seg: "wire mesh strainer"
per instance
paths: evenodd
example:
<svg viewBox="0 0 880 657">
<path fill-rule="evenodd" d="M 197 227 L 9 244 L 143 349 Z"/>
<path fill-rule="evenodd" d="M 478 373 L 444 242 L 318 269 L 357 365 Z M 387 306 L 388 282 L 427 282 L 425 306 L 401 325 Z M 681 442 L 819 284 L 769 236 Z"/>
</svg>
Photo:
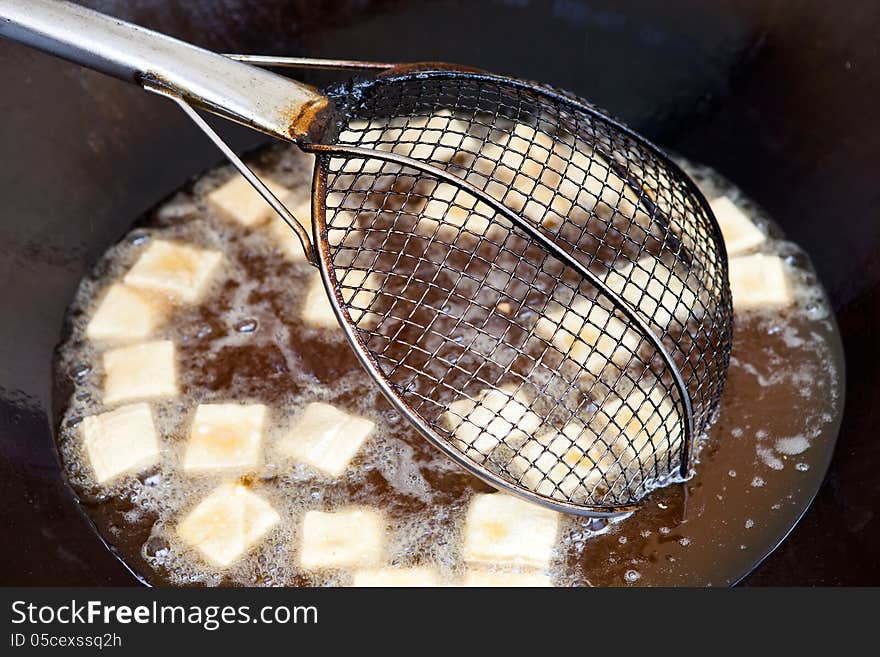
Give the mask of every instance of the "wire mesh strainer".
<svg viewBox="0 0 880 657">
<path fill-rule="evenodd" d="M 484 74 L 450 70 L 386 75 L 332 92 L 339 114 L 332 147 L 303 144 L 318 154 L 314 193 L 315 237 L 325 282 L 355 351 L 395 404 L 432 441 L 485 480 L 567 510 L 615 513 L 629 509 L 652 487 L 688 472 L 694 437 L 705 429 L 717 406 L 729 357 L 731 312 L 722 239 L 701 196 L 679 169 L 655 148 L 585 102 L 539 85 Z"/>
<path fill-rule="evenodd" d="M 394 405 L 435 445 L 487 482 L 558 510 L 603 516 L 631 510 L 651 488 L 688 474 L 696 438 L 714 418 L 729 358 L 733 318 L 722 237 L 702 195 L 680 169 L 654 146 L 581 99 L 540 85 L 452 67 L 411 67 L 256 58 L 263 63 L 388 69 L 374 79 L 354 81 L 322 94 L 291 81 L 151 33 L 78 8 L 36 0 L 27 13 L 11 13 L 15 31 L 0 23 L 0 31 L 113 73 L 124 72 L 149 89 L 173 98 L 212 139 L 299 235 L 311 260 L 319 267 L 332 304 L 357 355 Z M 316 154 L 311 245 L 306 230 L 189 105 L 196 104 L 289 140 Z M 247 106 L 244 92 L 226 99 L 233 72 L 253 88 L 273 90 Z M 178 70 L 188 55 L 211 63 L 211 69 Z M 289 85 L 289 107 L 281 108 L 283 85 Z M 143 64 L 164 54 L 158 69 Z M 65 29 L 54 23 L 65 6 Z M 5 10 L 21 3 L 0 0 Z"/>
</svg>

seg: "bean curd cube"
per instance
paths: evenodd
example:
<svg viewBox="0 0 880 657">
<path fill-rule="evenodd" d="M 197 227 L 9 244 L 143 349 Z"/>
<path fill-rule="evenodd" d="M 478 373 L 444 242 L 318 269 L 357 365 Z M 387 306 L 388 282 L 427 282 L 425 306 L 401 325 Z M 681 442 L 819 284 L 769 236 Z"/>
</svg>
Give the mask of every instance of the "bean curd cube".
<svg viewBox="0 0 880 657">
<path fill-rule="evenodd" d="M 493 176 L 500 181 L 523 195 L 522 202 L 510 206 L 518 212 L 526 205 L 526 213 L 532 220 L 539 220 L 541 213 L 536 205 L 533 209 L 527 199 L 533 199 L 546 208 L 561 180 L 560 174 L 552 168 L 556 166 L 564 170 L 564 165 L 558 157 L 552 157 L 555 143 L 555 139 L 544 132 L 526 124 L 519 123 L 514 128 L 508 140 L 503 143 L 505 147 L 504 154 L 498 159 L 500 166 L 495 169 Z M 513 198 L 519 197 L 514 193 Z M 538 212 L 533 216 L 532 211 Z"/>
<path fill-rule="evenodd" d="M 86 336 L 93 340 L 125 341 L 142 339 L 150 336 L 165 318 L 164 308 L 162 304 L 150 298 L 141 291 L 121 283 L 114 283 L 109 289 L 102 299 L 86 328 Z"/>
<path fill-rule="evenodd" d="M 734 310 L 752 310 L 766 308 L 781 308 L 794 304 L 794 295 L 789 283 L 783 260 L 777 256 L 756 254 L 737 257 L 729 259 L 729 278 Z"/>
<path fill-rule="evenodd" d="M 609 221 L 617 211 L 626 217 L 631 217 L 634 223 L 647 229 L 650 220 L 637 196 L 624 179 L 615 173 L 615 168 L 603 154 L 584 142 L 578 140 L 573 144 L 560 141 L 556 142 L 553 161 L 557 163 L 556 168 L 565 170 L 556 188 L 571 201 L 576 201 L 583 209 L 594 212 Z"/>
<path fill-rule="evenodd" d="M 543 165 L 532 157 L 530 152 L 512 150 L 511 141 L 506 149 L 501 145 L 489 142 L 484 147 L 474 169 L 484 176 L 490 177 L 493 182 L 489 184 L 487 190 L 493 197 L 508 204 L 516 211 L 520 211 L 525 204 L 526 199 L 520 199 L 521 195 L 527 197 L 535 192 L 536 186 L 542 182 Z M 509 198 L 506 193 L 511 190 L 516 190 Z M 482 159 L 488 155 L 492 155 L 491 159 Z"/>
<path fill-rule="evenodd" d="M 752 223 L 741 209 L 727 196 L 722 196 L 714 199 L 710 203 L 710 207 L 720 227 L 728 255 L 731 256 L 745 253 L 763 244 L 766 240 L 764 233 Z"/>
<path fill-rule="evenodd" d="M 374 176 L 380 173 L 392 173 L 400 167 L 377 158 L 358 158 L 354 157 L 349 159 L 341 158 L 332 158 L 329 167 L 329 171 L 340 175 L 345 175 L 349 178 L 353 178 L 351 189 L 367 190 L 374 181 Z M 361 147 L 376 149 L 376 142 L 364 142 L 356 144 Z M 340 136 L 342 141 L 345 135 L 344 131 Z"/>
<path fill-rule="evenodd" d="M 236 173 L 227 181 L 206 195 L 207 200 L 227 218 L 247 227 L 254 226 L 264 221 L 274 214 L 272 207 L 242 175 Z M 276 197 L 283 200 L 290 191 L 279 183 L 261 175 L 261 180 Z"/>
<path fill-rule="evenodd" d="M 451 110 L 443 109 L 428 115 L 411 117 L 404 123 L 393 119 L 380 126 L 378 121 L 364 125 L 355 122 L 349 123 L 349 128 L 340 132 L 339 141 L 364 147 L 385 150 L 390 142 L 395 142 L 390 152 L 418 159 L 428 159 L 444 162 L 450 161 L 459 149 L 469 125 L 463 120 L 452 118 Z"/>
<path fill-rule="evenodd" d="M 281 440 L 279 447 L 283 453 L 312 466 L 324 473 L 334 477 L 340 476 L 348 466 L 352 459 L 375 429 L 375 424 L 369 419 L 352 415 L 326 403 L 315 402 L 307 405 L 303 411 L 295 420 L 288 434 Z"/>
<path fill-rule="evenodd" d="M 274 527 L 280 522 L 280 516 L 267 501 L 241 484 L 227 483 L 217 488 L 186 515 L 177 527 L 177 535 L 188 545 L 196 549 L 209 563 L 222 568 L 229 566 L 255 545 Z"/>
<path fill-rule="evenodd" d="M 598 377 L 605 371 L 606 364 L 610 362 L 622 368 L 627 366 L 637 351 L 642 337 L 625 323 L 598 306 L 598 312 L 594 314 L 608 314 L 598 326 L 591 323 L 587 323 L 569 349 L 568 356 L 584 366 L 585 370 Z"/>
<path fill-rule="evenodd" d="M 621 368 L 626 367 L 641 344 L 641 335 L 607 310 L 581 295 L 576 295 L 567 308 L 555 302 L 551 302 L 544 314 L 536 323 L 535 334 L 555 346 L 560 352 L 581 365 L 594 376 L 600 376 L 609 361 Z"/>
<path fill-rule="evenodd" d="M 673 317 L 682 324 L 686 323 L 692 314 L 698 316 L 702 311 L 702 307 L 698 304 L 696 294 L 684 284 L 685 273 L 669 267 L 651 256 L 645 256 L 634 264 L 630 263 L 614 268 L 606 276 L 605 281 L 610 289 L 618 294 L 647 319 L 665 329 Z"/>
<path fill-rule="evenodd" d="M 672 396 L 658 383 L 649 389 L 650 383 L 640 381 L 638 386 L 632 389 L 626 397 L 605 403 L 597 412 L 591 422 L 591 428 L 607 442 L 619 457 L 620 467 L 639 467 L 649 478 L 655 466 L 661 475 L 667 471 L 667 460 L 681 447 L 682 433 L 680 416 L 674 404 Z"/>
<path fill-rule="evenodd" d="M 141 255 L 134 265 L 124 277 L 124 282 L 131 286 L 157 292 L 181 303 L 194 303 L 201 299 L 208 290 L 219 270 L 223 261 L 223 254 L 218 251 L 201 249 L 163 240 L 154 240 Z"/>
<path fill-rule="evenodd" d="M 267 408 L 260 404 L 250 404 L 244 405 L 230 403 L 226 404 L 202 404 L 197 407 L 185 453 L 183 463 L 183 469 L 188 472 L 198 472 L 233 469 L 246 470 L 255 468 L 259 462 L 261 444 L 266 420 Z"/>
<path fill-rule="evenodd" d="M 300 566 L 308 570 L 354 567 L 367 568 L 378 565 L 384 556 L 386 527 L 385 519 L 379 511 L 361 507 L 354 507 L 334 512 L 309 511 L 305 515 L 301 532 L 301 540 L 299 554 Z"/>
<path fill-rule="evenodd" d="M 402 568 L 387 567 L 378 569 L 356 571 L 352 582 L 355 587 L 434 587 L 440 585 L 435 569 L 428 567 L 418 567 Z"/>
<path fill-rule="evenodd" d="M 475 197 L 453 185 L 440 182 L 434 190 L 421 213 L 415 231 L 419 234 L 430 237 L 436 235 L 438 239 L 448 242 L 454 241 L 459 234 L 466 232 L 476 237 L 484 236 L 495 240 L 507 230 L 502 224 L 490 219 L 496 214 L 486 205 L 478 202 Z"/>
<path fill-rule="evenodd" d="M 510 132 L 492 138 L 497 140 L 484 143 L 474 137 L 464 142 L 476 153 L 472 173 L 467 176 L 468 181 L 485 188 L 486 192 L 515 212 L 520 213 L 534 223 L 540 223 L 551 228 L 558 228 L 562 219 L 572 208 L 572 202 L 580 188 L 568 180 L 563 179 L 561 172 L 566 168 L 565 161 L 554 152 L 555 140 L 546 133 L 524 123 L 517 123 Z M 507 224 L 492 223 L 489 235 L 493 238 L 503 237 Z M 564 198 L 566 191 L 572 194 L 571 200 Z M 493 212 L 487 209 L 486 216 L 492 216 Z"/>
<path fill-rule="evenodd" d="M 369 329 L 379 321 L 379 315 L 367 310 L 380 292 L 382 277 L 375 273 L 368 274 L 360 270 L 350 270 L 337 272 L 341 295 L 353 323 L 360 328 Z M 328 298 L 319 272 L 314 272 L 309 280 L 305 301 L 301 310 L 301 316 L 304 322 L 314 327 L 339 328 L 339 323 Z"/>
<path fill-rule="evenodd" d="M 469 506 L 464 527 L 463 559 L 469 563 L 486 563 L 494 565 L 546 568 L 550 565 L 559 529 L 559 514 L 529 502 L 501 493 L 475 495 Z"/>
<path fill-rule="evenodd" d="M 86 454 L 93 469 L 98 483 L 106 483 L 124 474 L 141 472 L 159 461 L 159 441 L 153 422 L 150 408 L 147 403 L 137 403 L 117 408 L 112 411 L 84 418 L 82 425 L 82 430 Z"/>
<path fill-rule="evenodd" d="M 549 432 L 525 443 L 507 468 L 527 488 L 541 494 L 567 501 L 576 495 L 584 498 L 590 495 L 594 488 L 603 482 L 603 476 L 615 465 L 616 457 L 598 440 L 594 431 L 578 422 L 571 422 L 559 432 Z"/>
<path fill-rule="evenodd" d="M 104 403 L 108 405 L 130 400 L 169 397 L 177 396 L 178 392 L 176 377 L 175 350 L 173 342 L 164 340 L 144 343 L 118 348 L 105 352 L 102 359 L 105 374 L 104 387 Z"/>
<path fill-rule="evenodd" d="M 292 262 L 302 262 L 306 260 L 305 252 L 297 234 L 280 216 L 273 215 L 267 224 L 265 229 L 269 237 L 285 257 Z M 301 188 L 293 191 L 282 200 L 294 216 L 310 234 L 312 226 L 311 201 L 307 188 Z"/>
<path fill-rule="evenodd" d="M 535 327 L 535 334 L 548 342 L 553 342 L 556 335 L 561 331 L 566 334 L 565 341 L 572 341 L 578 336 L 583 328 L 590 313 L 589 301 L 585 299 L 583 304 L 573 301 L 568 308 L 554 301 L 549 303 L 543 315 L 539 317 Z M 583 307 L 588 311 L 586 315 L 580 311 Z"/>
<path fill-rule="evenodd" d="M 458 444 L 468 453 L 475 449 L 479 454 L 473 456 L 486 456 L 500 443 L 511 438 L 524 438 L 541 427 L 542 419 L 529 409 L 527 400 L 520 391 L 508 387 L 500 389 L 487 389 L 480 392 L 475 399 L 464 398 L 450 403 L 447 410 L 442 417 L 444 423 L 453 433 Z"/>
<path fill-rule="evenodd" d="M 415 117 L 408 121 L 407 128 L 402 130 L 393 128 L 387 131 L 383 138 L 400 142 L 393 147 L 393 152 L 419 159 L 429 159 L 434 161 L 449 162 L 460 148 L 468 130 L 468 123 L 452 117 L 451 110 L 440 110 L 429 116 Z"/>
<path fill-rule="evenodd" d="M 352 322 L 360 328 L 367 329 L 374 327 L 380 320 L 380 315 L 369 311 L 369 309 L 378 295 L 382 287 L 383 277 L 375 272 L 368 273 L 362 270 L 352 269 L 346 271 L 340 271 L 338 276 L 340 291 Z"/>
<path fill-rule="evenodd" d="M 477 569 L 467 571 L 462 586 L 469 587 L 553 587 L 549 575 L 535 571 L 509 571 Z"/>
<path fill-rule="evenodd" d="M 307 324 L 314 327 L 333 328 L 339 328 L 338 321 L 326 293 L 320 272 L 311 273 L 306 289 L 305 300 L 300 312 L 302 320 Z"/>
<path fill-rule="evenodd" d="M 556 140 L 545 132 L 529 125 L 522 123 L 517 123 L 512 132 L 511 139 L 509 143 L 509 147 L 520 152 L 531 151 L 537 150 L 544 153 L 543 159 L 546 159 L 556 144 Z"/>
</svg>

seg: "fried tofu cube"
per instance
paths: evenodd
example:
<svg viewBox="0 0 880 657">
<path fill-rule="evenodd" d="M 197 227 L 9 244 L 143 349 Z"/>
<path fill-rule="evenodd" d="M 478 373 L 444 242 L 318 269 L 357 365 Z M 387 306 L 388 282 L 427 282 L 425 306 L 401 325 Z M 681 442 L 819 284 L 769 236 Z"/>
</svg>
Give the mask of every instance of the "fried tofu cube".
<svg viewBox="0 0 880 657">
<path fill-rule="evenodd" d="M 405 129 L 390 127 L 382 136 L 382 140 L 399 142 L 392 147 L 392 152 L 418 159 L 431 160 L 437 162 L 449 162 L 455 156 L 467 134 L 469 126 L 467 122 L 452 117 L 452 113 L 445 109 L 426 116 L 414 117 L 408 121 Z"/>
<path fill-rule="evenodd" d="M 595 307 L 591 313 L 592 318 L 606 314 L 604 320 L 597 320 L 600 324 L 585 323 L 577 339 L 572 342 L 567 353 L 568 357 L 583 365 L 586 370 L 598 378 L 606 370 L 606 364 L 610 362 L 620 368 L 625 368 L 637 352 L 641 341 L 641 335 L 627 324 L 600 307 Z M 564 339 L 561 334 L 558 339 Z"/>
<path fill-rule="evenodd" d="M 297 234 L 280 216 L 272 216 L 265 228 L 269 237 L 285 257 L 292 262 L 304 262 L 306 258 L 305 252 Z M 311 232 L 312 225 L 311 202 L 307 188 L 293 190 L 287 197 L 282 200 L 286 206 L 307 231 Z"/>
<path fill-rule="evenodd" d="M 441 182 L 433 191 L 420 214 L 415 230 L 418 234 L 428 237 L 434 237 L 448 243 L 454 242 L 459 233 L 467 232 L 473 237 L 485 236 L 487 238 L 497 240 L 507 232 L 506 226 L 498 221 L 499 217 L 493 220 L 495 213 L 489 206 L 478 202 L 475 197 L 453 185 Z"/>
<path fill-rule="evenodd" d="M 542 569 L 549 568 L 559 533 L 559 514 L 537 505 L 503 493 L 477 494 L 470 502 L 464 526 L 463 558 L 468 563 L 484 563 L 496 566 L 530 567 Z"/>
<path fill-rule="evenodd" d="M 213 190 L 206 195 L 208 202 L 213 206 L 224 216 L 246 227 L 257 225 L 263 222 L 275 213 L 272 207 L 242 175 L 236 172 L 230 179 Z M 261 175 L 261 180 L 276 197 L 283 200 L 291 191 L 279 183 Z"/>
<path fill-rule="evenodd" d="M 339 133 L 338 141 L 363 147 L 384 150 L 380 145 L 394 142 L 390 152 L 418 159 L 428 159 L 441 162 L 447 162 L 455 156 L 468 130 L 468 122 L 453 118 L 451 111 L 444 108 L 427 115 L 410 117 L 405 121 L 398 119 L 374 119 L 369 122 L 353 121 Z M 360 170 L 360 164 L 350 160 L 340 170 L 350 172 Z M 365 172 L 372 173 L 378 172 L 372 161 L 363 162 Z M 337 170 L 336 161 L 331 161 L 331 170 Z"/>
<path fill-rule="evenodd" d="M 553 301 L 535 325 L 535 334 L 553 345 L 562 353 L 582 366 L 592 375 L 600 377 L 609 361 L 619 368 L 625 368 L 639 348 L 641 337 L 637 332 L 610 312 L 582 295 L 576 295 L 567 308 Z"/>
<path fill-rule="evenodd" d="M 649 479 L 655 474 L 662 476 L 668 473 L 668 458 L 682 446 L 682 429 L 681 418 L 671 395 L 658 381 L 649 378 L 638 383 L 625 397 L 607 402 L 600 407 L 590 422 L 591 428 L 602 437 L 603 442 L 610 445 L 621 468 L 628 469 L 637 468 Z"/>
<path fill-rule="evenodd" d="M 368 419 L 350 414 L 330 404 L 314 402 L 307 405 L 303 411 L 295 420 L 287 435 L 280 441 L 279 447 L 282 452 L 299 461 L 309 464 L 325 474 L 335 477 L 341 476 L 353 458 L 375 429 L 375 423 Z"/>
<path fill-rule="evenodd" d="M 779 309 L 792 305 L 795 300 L 793 291 L 789 283 L 785 264 L 779 256 L 755 254 L 746 256 L 734 257 L 729 260 L 729 278 L 733 304 L 735 310 Z"/>
<path fill-rule="evenodd" d="M 468 455 L 478 459 L 485 457 L 500 443 L 513 439 L 524 439 L 541 426 L 542 419 L 529 409 L 527 400 L 521 391 L 510 387 L 504 387 L 500 389 L 484 389 L 474 399 L 466 398 L 457 400 L 449 404 L 442 417 L 442 421 L 453 434 L 457 443 Z"/>
<path fill-rule="evenodd" d="M 304 569 L 311 570 L 354 567 L 361 568 L 368 568 L 376 566 L 382 561 L 385 549 L 386 521 L 380 511 L 364 507 L 352 507 L 333 512 L 310 511 L 305 514 L 301 534 L 301 540 L 299 552 L 299 563 Z"/>
<path fill-rule="evenodd" d="M 672 268 L 651 256 L 646 256 L 636 262 L 613 268 L 604 279 L 608 287 L 622 297 L 633 309 L 638 311 L 649 321 L 665 329 L 674 317 L 680 324 L 686 324 L 691 315 L 699 317 L 702 312 L 702 306 L 698 302 L 697 296 L 686 284 L 687 273 L 676 267 Z"/>
<path fill-rule="evenodd" d="M 745 253 L 758 247 L 766 241 L 766 236 L 755 224 L 751 222 L 742 210 L 727 196 L 723 196 L 713 199 L 710 203 L 710 207 L 720 227 L 728 255 L 732 256 Z"/>
<path fill-rule="evenodd" d="M 338 272 L 340 291 L 352 321 L 358 328 L 367 329 L 375 327 L 381 319 L 380 315 L 369 310 L 382 289 L 383 277 L 375 272 L 368 272 L 357 269 Z"/>
<path fill-rule="evenodd" d="M 224 404 L 202 404 L 197 407 L 188 442 L 186 446 L 183 462 L 184 471 L 191 473 L 220 470 L 240 470 L 244 471 L 258 467 L 260 456 L 260 451 L 267 414 L 267 408 L 261 404 L 245 404 L 228 403 Z"/>
<path fill-rule="evenodd" d="M 518 152 L 536 151 L 536 149 L 544 153 L 538 159 L 546 159 L 556 144 L 555 139 L 542 130 L 527 124 L 521 123 L 517 123 L 513 129 L 511 139 L 508 146 Z"/>
<path fill-rule="evenodd" d="M 141 472 L 158 462 L 160 454 L 159 440 L 152 418 L 150 406 L 146 403 L 138 403 L 120 407 L 112 411 L 84 418 L 81 426 L 86 454 L 93 469 L 97 483 L 107 483 L 125 474 Z"/>
<path fill-rule="evenodd" d="M 566 501 L 575 497 L 586 498 L 591 494 L 595 487 L 603 482 L 603 478 L 615 465 L 616 457 L 605 445 L 598 441 L 595 431 L 578 422 L 571 422 L 559 432 L 548 432 L 526 442 L 513 458 L 507 469 L 527 488 L 540 494 Z"/>
<path fill-rule="evenodd" d="M 375 273 L 367 273 L 361 270 L 340 271 L 336 273 L 339 280 L 340 292 L 352 321 L 357 327 L 367 329 L 373 327 L 381 316 L 368 310 L 381 289 L 381 277 Z M 339 323 L 328 298 L 319 272 L 314 272 L 309 280 L 304 303 L 301 309 L 301 316 L 304 322 L 314 327 L 339 328 Z"/>
<path fill-rule="evenodd" d="M 565 163 L 565 173 L 559 184 L 558 189 L 565 197 L 577 203 L 581 208 L 594 213 L 608 220 L 613 220 L 614 215 L 619 213 L 648 231 L 651 219 L 635 192 L 625 180 L 618 175 L 616 166 L 601 152 L 582 140 L 576 140 L 574 144 L 557 141 L 555 155 L 559 158 L 558 162 Z"/>
<path fill-rule="evenodd" d="M 515 126 L 509 138 L 504 144 L 504 153 L 498 160 L 498 165 L 490 173 L 499 186 L 489 185 L 486 190 L 514 211 L 521 213 L 533 222 L 552 228 L 558 228 L 560 220 L 571 208 L 579 187 L 564 179 L 562 173 L 566 164 L 556 155 L 554 138 L 545 132 L 528 125 L 519 123 Z M 566 192 L 571 192 L 571 199 L 566 199 Z"/>
<path fill-rule="evenodd" d="M 267 501 L 241 484 L 235 483 L 225 483 L 218 487 L 185 516 L 177 526 L 177 533 L 184 543 L 195 549 L 210 563 L 221 568 L 230 566 L 255 545 L 282 519 Z"/>
<path fill-rule="evenodd" d="M 354 587 L 435 587 L 439 585 L 437 573 L 434 568 L 426 567 L 414 567 L 404 568 L 387 567 L 377 569 L 356 571 L 354 575 L 353 583 Z"/>
<path fill-rule="evenodd" d="M 178 392 L 176 377 L 175 348 L 172 341 L 164 340 L 149 342 L 117 348 L 104 353 L 102 359 L 105 376 L 103 403 L 110 405 L 125 401 L 176 396 Z"/>
<path fill-rule="evenodd" d="M 516 588 L 535 587 L 552 587 L 551 578 L 547 574 L 536 571 L 514 571 L 479 569 L 467 570 L 462 586 L 469 587 L 512 587 Z"/>
<path fill-rule="evenodd" d="M 324 328 L 338 328 L 339 324 L 324 287 L 320 272 L 315 271 L 310 276 L 306 291 L 305 300 L 301 308 L 300 314 L 302 319 L 307 325 Z"/>
<path fill-rule="evenodd" d="M 122 283 L 114 283 L 106 292 L 86 328 L 86 336 L 93 340 L 120 341 L 130 341 L 139 340 L 149 337 L 165 319 L 165 309 L 163 304 L 143 292 Z"/>
<path fill-rule="evenodd" d="M 141 288 L 158 293 L 180 303 L 194 303 L 200 300 L 207 292 L 219 271 L 224 258 L 223 254 L 219 251 L 201 249 L 173 242 L 157 239 L 151 243 L 124 277 L 124 282 L 132 287 Z"/>
</svg>

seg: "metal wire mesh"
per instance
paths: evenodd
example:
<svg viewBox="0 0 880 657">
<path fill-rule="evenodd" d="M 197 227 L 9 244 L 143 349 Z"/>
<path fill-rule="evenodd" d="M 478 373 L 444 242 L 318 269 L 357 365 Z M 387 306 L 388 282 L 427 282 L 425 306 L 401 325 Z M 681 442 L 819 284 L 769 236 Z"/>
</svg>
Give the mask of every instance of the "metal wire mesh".
<svg viewBox="0 0 880 657">
<path fill-rule="evenodd" d="M 402 411 L 430 438 L 476 473 L 505 487 L 526 489 L 538 501 L 602 512 L 630 508 L 649 490 L 677 475 L 686 461 L 687 408 L 693 407 L 693 431 L 702 433 L 716 410 L 729 358 L 732 315 L 722 239 L 696 190 L 663 155 L 606 117 L 573 99 L 525 83 L 449 71 L 382 78 L 347 89 L 335 98 L 342 117 L 335 136 L 337 151 L 317 158 L 316 217 L 319 252 L 356 350 Z M 601 281 L 595 285 L 498 212 L 493 200 L 518 213 Z M 416 166 L 347 151 L 350 146 L 406 156 L 456 177 L 451 181 Z M 627 304 L 655 335 L 649 335 L 628 317 L 622 306 Z M 460 180 L 479 190 L 474 194 L 454 182 Z M 665 348 L 684 388 L 661 352 Z"/>
</svg>

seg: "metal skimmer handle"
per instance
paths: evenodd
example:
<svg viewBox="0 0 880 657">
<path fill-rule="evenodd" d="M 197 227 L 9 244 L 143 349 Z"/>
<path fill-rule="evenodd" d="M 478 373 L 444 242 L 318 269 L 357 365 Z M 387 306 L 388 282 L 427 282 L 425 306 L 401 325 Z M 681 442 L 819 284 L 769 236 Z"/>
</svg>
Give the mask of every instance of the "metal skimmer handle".
<svg viewBox="0 0 880 657">
<path fill-rule="evenodd" d="M 0 36 L 4 36 L 126 81 L 143 86 L 163 87 L 194 105 L 281 139 L 291 140 L 307 135 L 318 114 L 328 105 L 328 100 L 314 88 L 141 27 L 68 2 L 53 0 L 0 0 Z"/>
</svg>

